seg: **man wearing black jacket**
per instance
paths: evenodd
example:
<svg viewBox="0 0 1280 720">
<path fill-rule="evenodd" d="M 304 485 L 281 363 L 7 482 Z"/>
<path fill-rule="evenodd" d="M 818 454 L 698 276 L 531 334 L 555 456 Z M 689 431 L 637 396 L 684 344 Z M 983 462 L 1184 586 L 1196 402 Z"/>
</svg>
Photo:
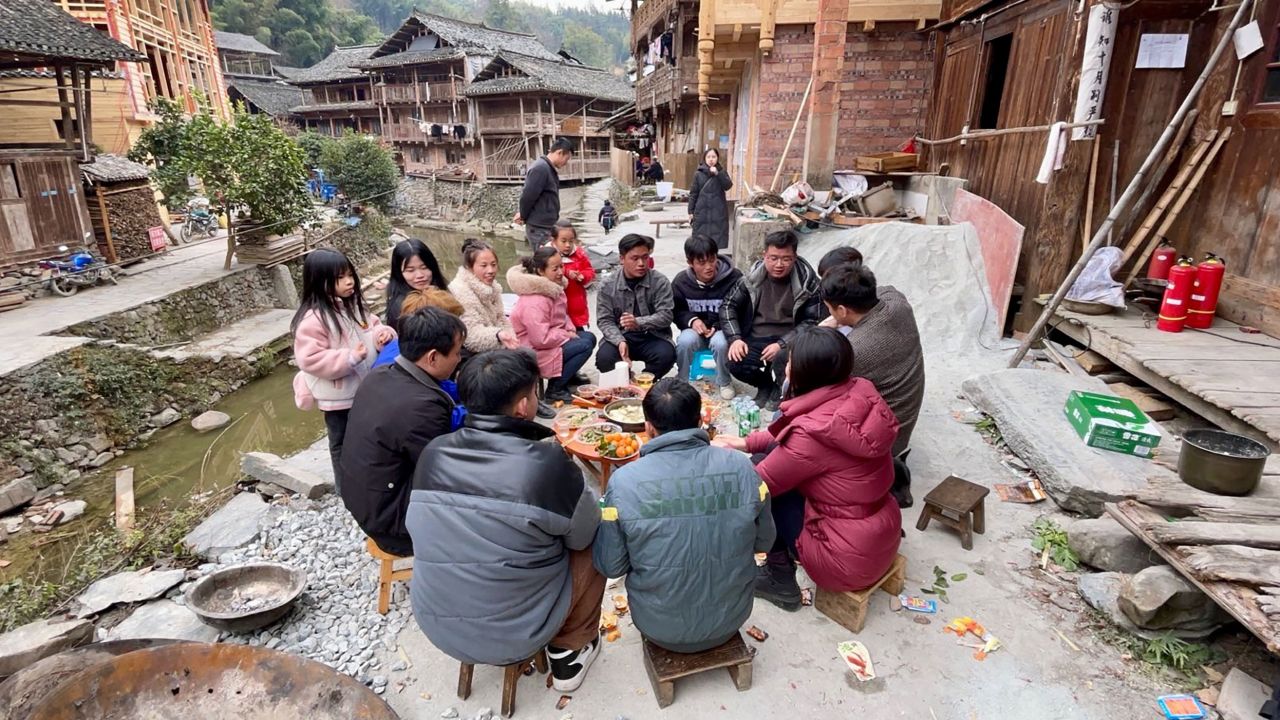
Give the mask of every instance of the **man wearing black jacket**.
<svg viewBox="0 0 1280 720">
<path fill-rule="evenodd" d="M 568 138 L 560 137 L 553 142 L 547 155 L 534 162 L 526 172 L 524 185 L 519 202 L 519 209 L 513 220 L 517 224 L 525 224 L 526 240 L 534 252 L 550 240 L 553 227 L 559 218 L 560 208 L 558 170 L 567 165 L 574 151 L 573 144 Z"/>
<path fill-rule="evenodd" d="M 452 375 L 459 362 L 466 328 L 458 317 L 437 308 L 426 308 L 400 318 L 400 354 L 392 364 L 377 368 L 365 378 L 357 391 L 350 412 L 342 462 L 345 482 L 341 486 L 342 500 L 363 531 L 384 551 L 399 556 L 413 555 L 412 541 L 405 525 L 414 472 L 422 449 L 433 439 L 451 431 L 455 402 L 440 383 Z"/>
<path fill-rule="evenodd" d="M 676 275 L 672 282 L 674 301 L 674 320 L 680 331 L 676 344 L 677 365 L 680 379 L 689 381 L 690 369 L 695 353 L 708 347 L 714 352 L 716 371 L 716 382 L 724 399 L 731 399 L 734 395 L 731 376 L 727 366 L 729 343 L 721 328 L 720 307 L 729 292 L 743 275 L 727 257 L 719 255 L 716 241 L 705 235 L 694 235 L 685 242 L 684 249 L 689 268 Z"/>
</svg>

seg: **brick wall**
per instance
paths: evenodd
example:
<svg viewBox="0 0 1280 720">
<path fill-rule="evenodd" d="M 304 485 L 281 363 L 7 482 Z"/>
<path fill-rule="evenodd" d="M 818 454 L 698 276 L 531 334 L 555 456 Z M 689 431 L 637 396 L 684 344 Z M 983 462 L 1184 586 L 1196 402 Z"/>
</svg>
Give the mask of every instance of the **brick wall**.
<svg viewBox="0 0 1280 720">
<path fill-rule="evenodd" d="M 840 97 L 840 129 L 836 150 L 836 169 L 852 169 L 855 155 L 892 150 L 913 134 L 923 131 L 933 72 L 932 36 L 917 32 L 914 23 L 880 23 L 872 33 L 864 32 L 860 24 L 850 24 L 844 51 L 843 80 Z M 778 27 L 774 52 L 762 62 L 759 74 L 759 123 L 754 184 L 766 188 L 771 181 L 812 72 L 814 36 L 812 26 L 787 25 Z M 802 116 L 779 183 L 780 188 L 802 172 L 807 117 Z"/>
</svg>

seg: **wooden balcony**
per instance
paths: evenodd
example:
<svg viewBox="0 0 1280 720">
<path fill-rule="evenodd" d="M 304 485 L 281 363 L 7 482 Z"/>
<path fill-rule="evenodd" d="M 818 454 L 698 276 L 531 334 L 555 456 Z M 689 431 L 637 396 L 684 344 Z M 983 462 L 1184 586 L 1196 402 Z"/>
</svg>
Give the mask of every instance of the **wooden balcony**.
<svg viewBox="0 0 1280 720">
<path fill-rule="evenodd" d="M 519 114 L 503 115 L 486 114 L 482 113 L 479 118 L 479 130 L 485 134 L 520 134 L 524 133 L 549 134 L 557 132 L 557 125 L 550 114 L 530 113 L 526 112 L 523 117 Z"/>
<path fill-rule="evenodd" d="M 564 118 L 559 124 L 559 134 L 572 137 L 591 136 L 601 136 L 609 134 L 608 130 L 603 127 L 604 117 L 575 115 Z"/>
<path fill-rule="evenodd" d="M 649 31 L 655 23 L 666 17 L 673 6 L 677 4 L 678 0 L 646 0 L 638 6 L 632 18 L 632 41 L 633 47 L 642 38 L 647 37 Z"/>
<path fill-rule="evenodd" d="M 646 110 L 674 101 L 678 102 L 683 98 L 698 97 L 697 58 L 683 58 L 679 65 L 659 64 L 652 73 L 637 80 L 635 86 L 637 109 Z"/>
<path fill-rule="evenodd" d="M 453 124 L 439 123 L 450 131 L 438 137 L 431 137 L 429 133 L 424 133 L 417 123 L 388 123 L 383 126 L 383 138 L 388 141 L 395 142 L 418 142 L 422 143 L 433 142 L 461 142 L 452 135 Z"/>
<path fill-rule="evenodd" d="M 451 102 L 459 99 L 460 88 L 456 83 L 448 81 L 430 82 L 387 84 L 378 87 L 381 102 L 385 104 L 409 104 L 443 102 Z"/>
<path fill-rule="evenodd" d="M 567 166 L 558 172 L 559 180 L 585 180 L 606 177 L 611 174 L 611 161 L 609 152 L 588 152 L 574 155 Z M 485 161 L 485 181 L 493 183 L 523 183 L 526 164 L 523 159 L 509 161 L 491 160 Z"/>
</svg>

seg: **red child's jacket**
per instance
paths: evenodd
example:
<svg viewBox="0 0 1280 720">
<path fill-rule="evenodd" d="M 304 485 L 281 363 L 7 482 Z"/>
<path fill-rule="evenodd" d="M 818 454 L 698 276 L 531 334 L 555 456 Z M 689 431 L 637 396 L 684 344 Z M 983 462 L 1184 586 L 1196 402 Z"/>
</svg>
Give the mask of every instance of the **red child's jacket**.
<svg viewBox="0 0 1280 720">
<path fill-rule="evenodd" d="M 572 255 L 564 258 L 563 269 L 567 282 L 565 290 L 569 318 L 575 327 L 585 327 L 589 325 L 590 317 L 586 291 L 586 287 L 594 281 L 595 272 L 583 247 L 577 246 Z M 582 281 L 575 280 L 570 277 L 571 272 L 581 273 Z"/>
</svg>

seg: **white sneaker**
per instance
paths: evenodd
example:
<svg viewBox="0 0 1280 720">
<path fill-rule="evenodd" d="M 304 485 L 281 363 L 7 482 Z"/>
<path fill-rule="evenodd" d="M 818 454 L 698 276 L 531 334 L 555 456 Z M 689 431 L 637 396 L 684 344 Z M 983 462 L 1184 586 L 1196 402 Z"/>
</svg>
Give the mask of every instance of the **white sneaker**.
<svg viewBox="0 0 1280 720">
<path fill-rule="evenodd" d="M 547 652 L 550 663 L 554 690 L 563 693 L 574 692 L 582 683 L 588 670 L 599 654 L 601 638 L 597 637 L 581 650 L 568 650 L 547 646 Z"/>
<path fill-rule="evenodd" d="M 722 399 L 727 401 L 732 400 L 736 397 L 737 393 L 732 385 L 727 385 L 720 388 L 720 395 Z"/>
</svg>

